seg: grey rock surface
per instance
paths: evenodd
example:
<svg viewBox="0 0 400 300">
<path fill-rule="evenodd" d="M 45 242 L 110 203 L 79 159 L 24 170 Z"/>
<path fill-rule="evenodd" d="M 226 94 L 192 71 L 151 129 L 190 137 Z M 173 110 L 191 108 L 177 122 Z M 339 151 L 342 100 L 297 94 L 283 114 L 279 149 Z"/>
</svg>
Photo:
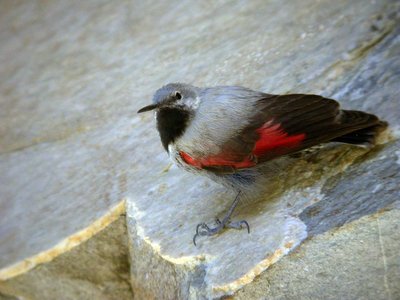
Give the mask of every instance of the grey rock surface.
<svg viewBox="0 0 400 300">
<path fill-rule="evenodd" d="M 300 215 L 301 220 L 307 225 L 307 230 L 309 235 L 314 235 L 323 233 L 333 228 L 342 226 L 344 224 L 356 220 L 365 215 L 368 215 L 400 203 L 400 192 L 398 178 L 400 171 L 400 164 L 396 163 L 399 158 L 395 151 L 399 149 L 400 141 L 388 143 L 383 150 L 379 147 L 356 160 L 352 166 L 348 168 L 345 172 L 332 177 L 326 182 L 322 188 L 322 192 L 325 196 L 322 200 L 306 208 Z M 376 151 L 386 153 L 377 156 Z"/>
<path fill-rule="evenodd" d="M 273 266 L 253 282 L 235 295 L 234 299 L 389 299 L 400 299 L 399 281 L 400 275 L 400 264 L 399 255 L 400 239 L 399 210 L 393 210 L 364 217 L 341 227 L 314 237 L 308 240 L 299 248 Z"/>
<path fill-rule="evenodd" d="M 399 200 L 398 193 L 399 178 L 398 167 L 398 124 L 396 114 L 400 109 L 398 99 L 399 61 L 398 44 L 399 30 L 396 4 L 392 2 L 365 3 L 359 2 L 345 3 L 312 2 L 308 10 L 306 4 L 298 2 L 278 11 L 272 6 L 247 7 L 250 15 L 260 14 L 271 16 L 260 25 L 259 20 L 244 19 L 235 26 L 241 30 L 234 32 L 227 30 L 223 37 L 229 40 L 239 57 L 234 59 L 234 54 L 228 55 L 232 62 L 227 64 L 233 71 L 236 65 L 244 64 L 234 72 L 236 78 L 245 78 L 246 68 L 246 59 L 240 56 L 241 51 L 246 52 L 246 43 L 262 45 L 270 30 L 278 49 L 255 52 L 247 63 L 257 72 L 264 72 L 262 79 L 249 78 L 267 91 L 297 92 L 302 91 L 318 93 L 339 99 L 346 108 L 361 109 L 378 113 L 392 123 L 394 134 L 390 141 L 369 152 L 345 146 L 328 147 L 319 153 L 302 159 L 286 170 L 284 178 L 271 178 L 271 189 L 265 200 L 244 204 L 235 218 L 248 220 L 252 227 L 252 233 L 249 237 L 241 232 L 228 232 L 220 236 L 201 241 L 197 249 L 191 248 L 191 237 L 196 224 L 222 214 L 233 196 L 204 181 L 171 168 L 168 172 L 162 172 L 164 158 L 156 156 L 161 167 L 142 184 L 147 195 L 137 188 L 131 195 L 133 201 L 128 201 L 128 215 L 131 219 L 132 255 L 144 256 L 152 248 L 156 255 L 156 260 L 132 265 L 133 281 L 157 297 L 165 295 L 169 298 L 212 298 L 233 293 L 245 285 L 252 286 L 250 282 L 290 250 L 295 248 L 308 236 L 323 232 L 386 208 L 396 206 Z M 297 27 L 276 21 L 285 19 L 281 14 L 295 17 Z M 147 272 L 149 265 L 159 266 L 160 258 L 170 263 L 154 272 Z M 170 292 L 157 288 L 159 282 L 170 283 Z M 276 59 L 257 64 L 257 55 Z M 187 42 L 195 38 L 184 32 L 181 38 Z M 217 46 L 212 53 L 225 50 Z M 258 29 L 252 27 L 253 21 L 258 23 Z M 359 262 L 369 257 L 360 255 Z M 279 44 L 282 35 L 286 43 Z M 179 193 L 183 185 L 185 193 Z M 316 292 L 314 298 L 322 295 Z M 395 281 L 399 279 L 394 272 Z M 399 244 L 393 244 L 395 250 Z M 145 141 L 145 145 L 153 142 Z"/>
<path fill-rule="evenodd" d="M 399 150 L 400 112 L 399 1 L 283 1 L 271 0 L 247 2 L 180 1 L 112 2 L 83 1 L 25 2 L 2 1 L 0 12 L 0 281 L 0 290 L 12 287 L 12 294 L 54 299 L 49 276 L 64 278 L 63 285 L 71 287 L 71 298 L 79 290 L 72 271 L 63 277 L 59 270 L 96 252 L 96 242 L 83 252 L 78 243 L 61 251 L 57 245 L 100 219 L 125 199 L 127 204 L 127 232 L 130 264 L 117 249 L 109 249 L 123 269 L 118 280 L 107 276 L 92 278 L 85 283 L 99 296 L 107 297 L 107 289 L 118 289 L 128 299 L 131 295 L 126 283 L 126 267 L 130 265 L 130 283 L 136 298 L 181 299 L 218 298 L 229 294 L 240 299 L 285 298 L 367 298 L 371 295 L 384 299 L 398 299 L 400 282 L 398 228 L 400 154 Z M 191 242 L 196 223 L 212 220 L 226 209 L 233 197 L 229 192 L 204 178 L 198 178 L 171 166 L 161 146 L 151 114 L 138 116 L 137 109 L 150 102 L 153 92 L 164 84 L 175 80 L 200 85 L 236 84 L 272 93 L 302 92 L 319 94 L 338 99 L 345 108 L 371 111 L 391 122 L 391 132 L 383 135 L 379 146 L 372 151 L 341 145 L 330 145 L 318 153 L 301 157 L 278 176 L 270 179 L 270 191 L 263 198 L 243 203 L 234 217 L 248 220 L 253 233 L 227 231 L 215 238 L 202 239 L 196 249 Z M 96 263 L 104 257 L 99 255 L 83 266 L 96 269 Z M 51 260 L 34 260 L 43 253 L 52 253 Z M 112 240 L 105 226 L 101 234 Z"/>
</svg>

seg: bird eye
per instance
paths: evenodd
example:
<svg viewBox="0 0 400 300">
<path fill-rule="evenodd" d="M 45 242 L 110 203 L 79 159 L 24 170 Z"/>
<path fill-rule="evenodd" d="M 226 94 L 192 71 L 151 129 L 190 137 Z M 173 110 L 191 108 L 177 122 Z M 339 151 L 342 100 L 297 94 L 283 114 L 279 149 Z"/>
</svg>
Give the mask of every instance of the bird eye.
<svg viewBox="0 0 400 300">
<path fill-rule="evenodd" d="M 176 91 L 175 94 L 176 99 L 178 100 L 182 98 L 182 96 L 180 92 Z"/>
</svg>

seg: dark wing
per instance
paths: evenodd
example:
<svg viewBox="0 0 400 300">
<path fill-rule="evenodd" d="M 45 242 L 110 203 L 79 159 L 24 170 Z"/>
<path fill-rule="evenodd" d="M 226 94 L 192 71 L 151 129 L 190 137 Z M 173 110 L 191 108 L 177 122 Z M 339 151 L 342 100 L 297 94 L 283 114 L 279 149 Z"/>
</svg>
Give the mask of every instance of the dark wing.
<svg viewBox="0 0 400 300">
<path fill-rule="evenodd" d="M 181 153 L 182 159 L 187 163 L 198 168 L 207 168 L 223 172 L 233 172 L 237 169 L 248 168 L 254 166 L 258 163 L 267 161 L 280 156 L 289 154 L 321 143 L 326 142 L 359 130 L 379 125 L 380 121 L 376 116 L 364 112 L 340 110 L 338 102 L 316 95 L 295 94 L 278 96 L 278 95 L 267 95 L 255 103 L 254 114 L 250 120 L 249 124 L 223 146 L 220 154 L 215 156 L 196 159 L 185 153 Z"/>
</svg>

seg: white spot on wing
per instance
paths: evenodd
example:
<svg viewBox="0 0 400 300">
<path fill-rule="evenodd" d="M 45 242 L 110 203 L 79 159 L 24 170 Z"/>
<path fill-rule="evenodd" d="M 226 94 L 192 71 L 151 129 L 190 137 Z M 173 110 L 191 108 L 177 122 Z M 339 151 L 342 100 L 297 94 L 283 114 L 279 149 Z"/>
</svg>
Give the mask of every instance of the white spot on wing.
<svg viewBox="0 0 400 300">
<path fill-rule="evenodd" d="M 170 157 L 172 156 L 170 155 L 176 152 L 176 151 L 174 146 L 171 142 L 168 146 L 168 152 Z"/>
</svg>

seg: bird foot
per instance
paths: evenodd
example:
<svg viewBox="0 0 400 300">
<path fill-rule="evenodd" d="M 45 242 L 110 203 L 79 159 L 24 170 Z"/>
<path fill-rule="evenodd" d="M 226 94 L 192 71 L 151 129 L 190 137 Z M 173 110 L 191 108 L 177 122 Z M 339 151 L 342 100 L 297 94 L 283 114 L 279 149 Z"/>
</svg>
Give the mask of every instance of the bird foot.
<svg viewBox="0 0 400 300">
<path fill-rule="evenodd" d="M 193 242 L 196 247 L 196 238 L 200 236 L 211 236 L 215 235 L 219 233 L 225 228 L 230 228 L 239 230 L 245 228 L 247 228 L 248 233 L 250 233 L 250 228 L 248 222 L 245 220 L 238 221 L 232 222 L 228 219 L 221 221 L 217 218 L 216 221 L 217 226 L 213 227 L 208 226 L 206 223 L 202 223 L 198 224 L 196 228 L 196 232 L 193 238 Z"/>
</svg>

